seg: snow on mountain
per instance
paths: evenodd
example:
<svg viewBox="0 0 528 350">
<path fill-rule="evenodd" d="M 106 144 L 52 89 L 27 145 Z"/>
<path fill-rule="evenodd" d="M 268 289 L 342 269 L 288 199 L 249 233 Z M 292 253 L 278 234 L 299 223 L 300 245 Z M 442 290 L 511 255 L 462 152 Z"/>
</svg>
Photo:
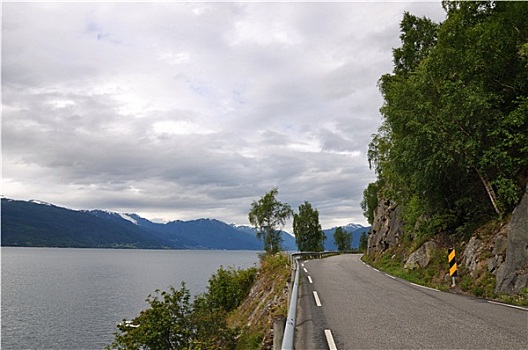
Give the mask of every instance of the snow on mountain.
<svg viewBox="0 0 528 350">
<path fill-rule="evenodd" d="M 28 202 L 41 205 L 51 206 L 55 206 L 54 205 L 47 202 L 42 201 L 38 200 L 31 200 Z"/>
<path fill-rule="evenodd" d="M 366 227 L 360 224 L 350 223 L 342 227 L 344 228 L 348 231 L 349 230 L 355 230 Z"/>
<path fill-rule="evenodd" d="M 136 225 L 138 225 L 138 224 L 137 220 L 128 214 L 122 213 L 117 213 L 118 215 L 124 219 L 129 221 Z"/>
</svg>

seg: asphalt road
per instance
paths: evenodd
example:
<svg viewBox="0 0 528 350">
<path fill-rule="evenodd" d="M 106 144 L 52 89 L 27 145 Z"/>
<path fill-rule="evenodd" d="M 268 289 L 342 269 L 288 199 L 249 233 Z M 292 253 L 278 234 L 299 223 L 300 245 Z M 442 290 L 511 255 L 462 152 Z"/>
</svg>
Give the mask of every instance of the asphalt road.
<svg viewBox="0 0 528 350">
<path fill-rule="evenodd" d="M 317 260 L 301 261 L 299 299 L 295 340 L 295 349 L 301 350 L 322 349 L 342 349 L 528 349 L 528 310 L 515 308 L 482 300 L 426 288 L 392 277 L 365 264 L 360 259 L 360 255 L 341 255 Z"/>
</svg>

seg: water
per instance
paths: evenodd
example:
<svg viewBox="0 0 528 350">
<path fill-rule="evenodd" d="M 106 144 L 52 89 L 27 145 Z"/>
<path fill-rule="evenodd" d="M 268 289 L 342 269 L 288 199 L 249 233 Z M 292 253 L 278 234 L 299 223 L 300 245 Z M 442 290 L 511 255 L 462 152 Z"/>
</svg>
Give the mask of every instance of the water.
<svg viewBox="0 0 528 350">
<path fill-rule="evenodd" d="M 258 260 L 257 251 L 246 251 L 115 250 L 107 249 L 25 248 L 6 248 L 2 249 L 1 322 L 1 349 L 102 349 L 112 341 L 116 325 L 124 318 L 131 319 L 148 306 L 144 299 L 156 289 L 166 290 L 170 286 L 179 287 L 182 280 L 193 295 L 204 292 L 209 278 L 221 266 L 232 266 L 244 268 L 255 266 Z"/>
</svg>

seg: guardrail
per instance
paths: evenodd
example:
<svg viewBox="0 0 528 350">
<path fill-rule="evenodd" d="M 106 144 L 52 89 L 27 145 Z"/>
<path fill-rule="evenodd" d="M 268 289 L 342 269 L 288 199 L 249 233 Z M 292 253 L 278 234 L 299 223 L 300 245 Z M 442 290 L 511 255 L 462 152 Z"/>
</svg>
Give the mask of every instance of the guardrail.
<svg viewBox="0 0 528 350">
<path fill-rule="evenodd" d="M 290 258 L 292 268 L 294 265 L 296 270 L 295 275 L 294 282 L 292 289 L 290 301 L 283 339 L 281 346 L 281 350 L 293 350 L 295 332 L 297 308 L 297 304 L 299 280 L 299 259 L 317 259 L 341 254 L 338 252 L 302 252 L 291 254 Z"/>
<path fill-rule="evenodd" d="M 298 259 L 295 259 L 295 263 L 296 269 L 293 287 L 288 311 L 282 344 L 281 349 L 284 350 L 292 350 L 294 343 L 294 338 L 296 322 L 297 304 L 299 273 L 299 264 Z"/>
<path fill-rule="evenodd" d="M 291 254 L 292 264 L 293 267 L 293 260 L 296 259 L 316 259 L 325 258 L 331 256 L 344 254 L 336 251 L 325 251 L 323 252 L 303 252 L 293 253 Z"/>
</svg>

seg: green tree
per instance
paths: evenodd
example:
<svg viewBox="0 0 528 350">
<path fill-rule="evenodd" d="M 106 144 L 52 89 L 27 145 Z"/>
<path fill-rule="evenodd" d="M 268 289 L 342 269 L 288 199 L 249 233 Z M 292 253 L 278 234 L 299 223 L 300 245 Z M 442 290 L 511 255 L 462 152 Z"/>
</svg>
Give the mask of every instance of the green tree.
<svg viewBox="0 0 528 350">
<path fill-rule="evenodd" d="M 377 208 L 378 204 L 378 194 L 380 190 L 380 181 L 376 181 L 375 183 L 370 183 L 363 193 L 363 199 L 360 205 L 363 210 L 363 214 L 367 219 L 368 223 L 372 225 L 374 220 L 375 209 Z"/>
<path fill-rule="evenodd" d="M 252 202 L 251 209 L 248 216 L 249 221 L 256 229 L 258 239 L 263 239 L 264 243 L 264 250 L 268 253 L 275 253 L 281 251 L 281 246 L 282 240 L 281 235 L 281 231 L 287 220 L 292 216 L 293 212 L 290 206 L 286 203 L 282 203 L 276 199 L 278 192 L 278 188 L 273 188 L 260 199 Z"/>
<path fill-rule="evenodd" d="M 209 280 L 207 292 L 207 299 L 209 307 L 213 309 L 220 308 L 224 309 L 227 312 L 234 310 L 244 300 L 257 277 L 257 268 L 241 269 L 236 269 L 232 267 L 227 269 L 220 267 L 214 275 L 213 274 Z"/>
<path fill-rule="evenodd" d="M 154 295 L 149 295 L 146 300 L 150 306 L 148 309 L 141 311 L 140 315 L 128 323 L 125 319 L 118 327 L 119 332 L 115 334 L 115 341 L 107 348 L 112 349 L 125 349 L 129 350 L 142 349 L 158 349 L 163 350 L 182 349 L 186 349 L 190 348 L 194 331 L 191 321 L 192 309 L 189 290 L 185 288 L 185 284 L 183 282 L 179 291 L 172 287 L 169 292 L 156 290 Z"/>
<path fill-rule="evenodd" d="M 405 14 L 402 23 L 402 47 L 394 51 L 394 72 L 381 77 L 379 84 L 384 100 L 381 110 L 385 120 L 369 146 L 369 161 L 383 183 L 382 192 L 402 206 L 404 213 L 411 207 L 413 212 L 406 217 L 428 218 L 434 221 L 444 217 L 442 229 L 450 229 L 483 215 L 502 214 L 512 209 L 519 199 L 528 176 L 528 112 L 528 71 L 526 49 L 528 38 L 528 6 L 518 2 L 451 1 L 443 3 L 448 16 L 439 26 L 426 19 Z M 406 227 L 415 227 L 414 223 L 408 222 Z"/>
<path fill-rule="evenodd" d="M 140 312 L 139 316 L 129 321 L 125 320 L 119 325 L 114 340 L 106 349 L 125 349 L 129 350 L 142 349 L 162 350 L 191 349 L 235 349 L 236 343 L 237 329 L 231 329 L 227 324 L 228 313 L 236 308 L 248 294 L 250 289 L 254 283 L 258 272 L 257 268 L 239 269 L 221 267 L 210 278 L 206 292 L 196 296 L 191 304 L 190 293 L 183 282 L 179 290 L 172 287 L 167 291 L 156 290 L 154 295 L 149 295 L 146 300 L 150 307 Z"/>
<path fill-rule="evenodd" d="M 368 238 L 366 232 L 362 232 L 361 237 L 360 235 L 359 246 L 359 251 L 364 252 L 366 252 L 368 247 Z"/>
<path fill-rule="evenodd" d="M 318 252 L 324 250 L 324 241 L 326 238 L 319 222 L 319 214 L 317 210 L 313 208 L 309 202 L 306 201 L 299 206 L 299 214 L 294 214 L 293 229 L 299 251 L 314 251 Z"/>
<path fill-rule="evenodd" d="M 337 227 L 333 235 L 334 241 L 337 247 L 338 251 L 342 252 L 349 251 L 351 250 L 352 234 L 341 228 L 343 227 Z"/>
</svg>

